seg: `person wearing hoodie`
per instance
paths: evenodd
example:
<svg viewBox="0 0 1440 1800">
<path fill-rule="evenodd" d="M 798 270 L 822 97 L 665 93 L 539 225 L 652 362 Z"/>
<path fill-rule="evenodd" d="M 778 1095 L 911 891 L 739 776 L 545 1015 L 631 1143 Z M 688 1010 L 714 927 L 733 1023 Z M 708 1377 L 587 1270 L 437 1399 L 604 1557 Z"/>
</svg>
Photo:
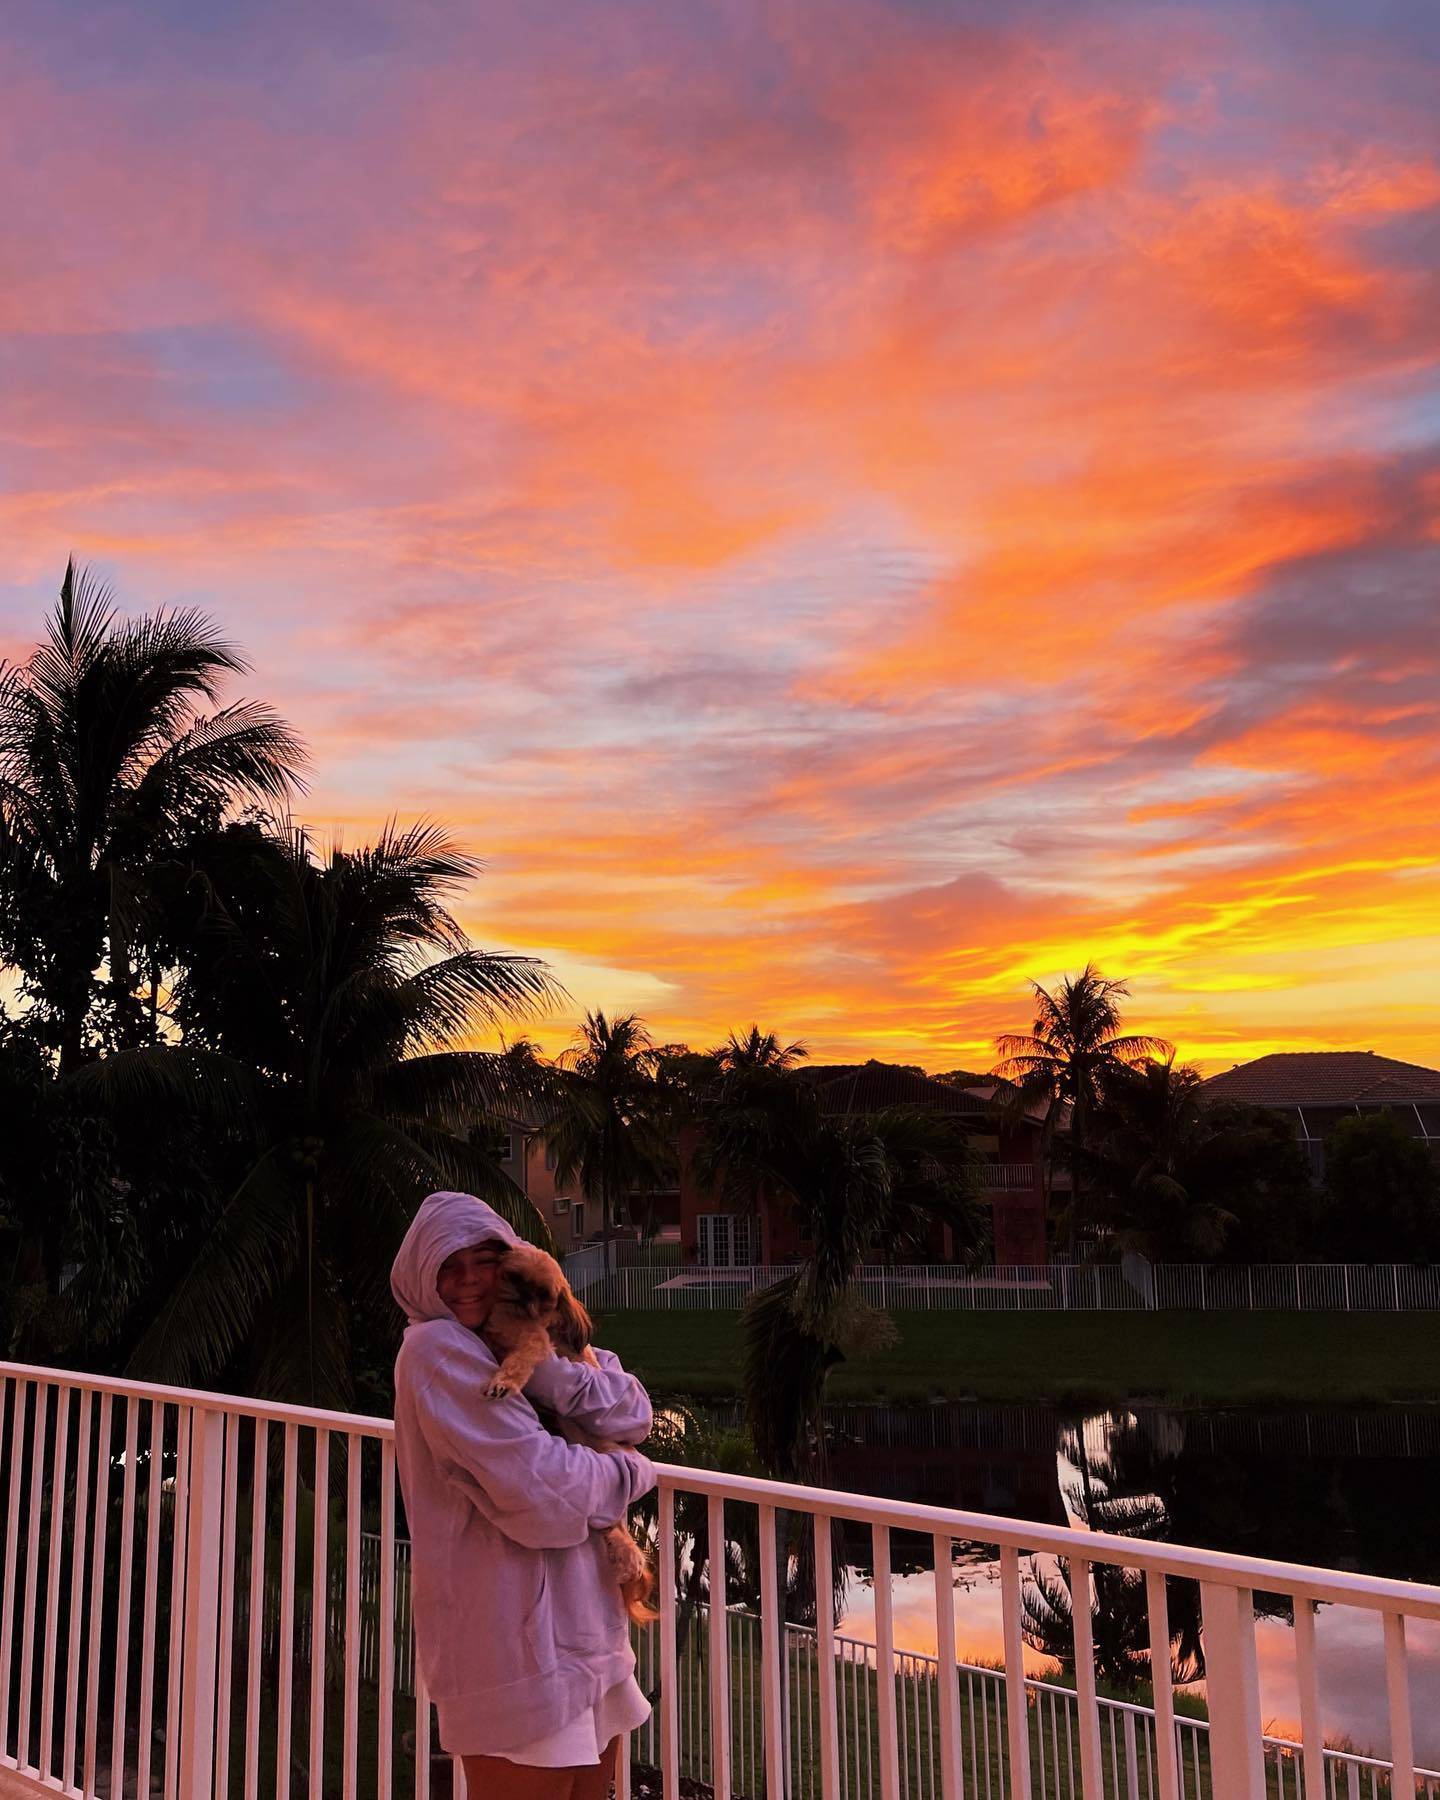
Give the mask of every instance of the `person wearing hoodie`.
<svg viewBox="0 0 1440 1800">
<path fill-rule="evenodd" d="M 611 1352 L 597 1349 L 598 1367 L 553 1356 L 542 1364 L 523 1393 L 492 1401 L 483 1393 L 499 1362 L 482 1337 L 499 1259 L 519 1237 L 501 1216 L 473 1195 L 436 1192 L 421 1204 L 392 1265 L 392 1290 L 408 1321 L 395 1369 L 397 1461 L 412 1545 L 412 1597 L 418 1658 L 438 1719 L 441 1746 L 464 1763 L 468 1792 L 485 1800 L 603 1800 L 612 1779 L 618 1735 L 643 1723 L 650 1707 L 638 1685 L 623 1600 L 602 1537 L 656 1481 L 655 1468 L 637 1449 L 596 1452 L 547 1432 L 534 1407 L 538 1404 L 572 1420 L 590 1435 L 634 1445 L 648 1435 L 653 1415 L 644 1389 Z"/>
</svg>

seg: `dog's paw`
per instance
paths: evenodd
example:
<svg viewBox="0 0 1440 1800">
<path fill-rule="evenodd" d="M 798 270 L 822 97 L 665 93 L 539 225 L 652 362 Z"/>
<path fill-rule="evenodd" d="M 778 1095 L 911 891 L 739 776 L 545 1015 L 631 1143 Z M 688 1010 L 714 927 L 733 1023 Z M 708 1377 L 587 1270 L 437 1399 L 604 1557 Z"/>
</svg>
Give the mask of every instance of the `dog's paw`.
<svg viewBox="0 0 1440 1800">
<path fill-rule="evenodd" d="M 506 1398 L 513 1390 L 509 1383 L 497 1377 L 488 1384 L 484 1390 L 484 1397 L 494 1399 Z"/>
<path fill-rule="evenodd" d="M 622 1585 L 645 1574 L 647 1569 L 647 1561 L 644 1551 L 627 1533 L 615 1532 L 606 1539 L 608 1558 L 615 1572 L 617 1581 Z"/>
</svg>

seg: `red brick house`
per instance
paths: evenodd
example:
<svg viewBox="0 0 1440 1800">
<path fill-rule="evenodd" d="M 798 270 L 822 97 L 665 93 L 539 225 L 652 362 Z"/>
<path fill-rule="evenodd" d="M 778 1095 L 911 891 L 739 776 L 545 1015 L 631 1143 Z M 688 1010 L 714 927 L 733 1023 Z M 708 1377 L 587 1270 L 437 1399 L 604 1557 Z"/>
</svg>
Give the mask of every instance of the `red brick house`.
<svg viewBox="0 0 1440 1800">
<path fill-rule="evenodd" d="M 944 1113 L 957 1119 L 984 1163 L 984 1197 L 992 1209 L 993 1261 L 999 1264 L 1040 1264 L 1047 1261 L 1041 1119 L 1037 1116 L 1016 1120 L 1003 1119 L 991 1105 L 997 1084 L 987 1080 L 962 1088 L 898 1066 L 873 1061 L 860 1065 L 811 1066 L 796 1075 L 819 1084 L 823 1111 L 833 1115 L 864 1114 L 902 1106 Z M 808 1249 L 783 1198 L 761 1193 L 753 1211 L 731 1212 L 697 1184 L 689 1145 L 682 1142 L 679 1222 L 684 1261 L 726 1265 L 793 1261 Z M 922 1260 L 945 1262 L 955 1259 L 948 1229 L 937 1223 Z"/>
<path fill-rule="evenodd" d="M 547 1145 L 542 1126 L 530 1119 L 514 1116 L 500 1122 L 496 1152 L 502 1167 L 548 1223 L 562 1255 L 600 1239 L 602 1222 L 598 1203 L 578 1182 L 562 1187 L 556 1180 L 556 1157 Z M 642 1219 L 650 1211 L 656 1226 L 656 1241 L 674 1243 L 679 1231 L 680 1193 L 677 1186 L 651 1194 L 629 1196 L 627 1207 L 620 1209 L 622 1219 Z M 614 1227 L 611 1241 L 633 1240 L 638 1234 L 627 1222 Z"/>
</svg>

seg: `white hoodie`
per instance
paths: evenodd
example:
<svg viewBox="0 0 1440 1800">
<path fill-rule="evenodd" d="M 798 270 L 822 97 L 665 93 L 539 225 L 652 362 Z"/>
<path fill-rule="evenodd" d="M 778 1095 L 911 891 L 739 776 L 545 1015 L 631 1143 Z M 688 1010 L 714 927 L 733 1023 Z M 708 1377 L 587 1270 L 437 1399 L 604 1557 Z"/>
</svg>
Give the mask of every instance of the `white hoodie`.
<svg viewBox="0 0 1440 1800">
<path fill-rule="evenodd" d="M 532 1398 L 598 1436 L 635 1443 L 649 1433 L 652 1409 L 644 1390 L 609 1351 L 597 1351 L 601 1368 L 554 1357 L 542 1365 L 523 1395 L 488 1401 L 482 1392 L 498 1364 L 479 1335 L 461 1324 L 437 1293 L 437 1272 L 450 1253 L 487 1240 L 520 1241 L 505 1219 L 472 1195 L 436 1192 L 421 1204 L 392 1267 L 391 1288 L 409 1321 L 395 1368 L 397 1459 L 412 1547 L 416 1645 L 427 1688 L 437 1707 L 441 1745 L 452 1754 L 499 1754 L 551 1733 L 586 1710 L 635 1668 L 623 1602 L 600 1532 L 624 1519 L 629 1505 L 656 1484 L 653 1465 L 636 1450 L 600 1454 L 547 1433 L 530 1402 Z"/>
</svg>

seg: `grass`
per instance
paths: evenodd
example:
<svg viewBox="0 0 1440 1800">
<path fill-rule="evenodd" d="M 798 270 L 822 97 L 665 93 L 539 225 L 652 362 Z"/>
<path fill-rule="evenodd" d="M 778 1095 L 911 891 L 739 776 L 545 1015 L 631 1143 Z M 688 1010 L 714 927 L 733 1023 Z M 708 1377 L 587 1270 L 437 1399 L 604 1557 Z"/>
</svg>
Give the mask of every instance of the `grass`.
<svg viewBox="0 0 1440 1800">
<path fill-rule="evenodd" d="M 900 1343 L 833 1372 L 827 1392 L 834 1401 L 916 1402 L 943 1399 L 1100 1405 L 1145 1399 L 1181 1404 L 1359 1405 L 1440 1402 L 1440 1334 L 1420 1315 L 1351 1313 L 971 1313 L 911 1312 L 894 1314 Z M 730 1398 L 739 1392 L 741 1355 L 740 1314 L 734 1311 L 613 1311 L 602 1322 L 597 1337 L 655 1391 Z"/>
</svg>

